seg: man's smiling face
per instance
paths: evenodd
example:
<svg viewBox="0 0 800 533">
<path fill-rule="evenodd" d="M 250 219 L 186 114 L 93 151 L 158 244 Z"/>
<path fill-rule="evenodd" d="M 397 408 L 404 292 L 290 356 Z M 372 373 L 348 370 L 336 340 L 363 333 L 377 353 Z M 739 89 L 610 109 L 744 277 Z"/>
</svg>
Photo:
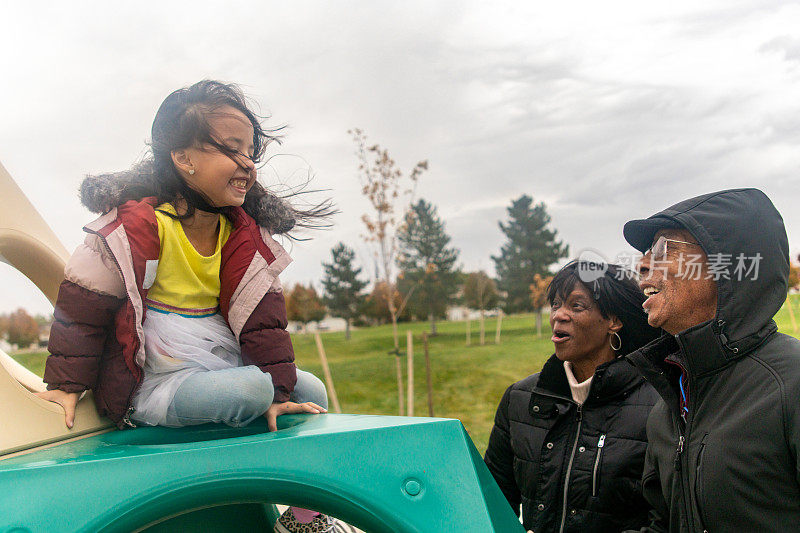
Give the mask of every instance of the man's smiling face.
<svg viewBox="0 0 800 533">
<path fill-rule="evenodd" d="M 643 304 L 643 308 L 648 314 L 648 323 L 654 327 L 660 327 L 672 335 L 714 318 L 717 305 L 717 291 L 716 282 L 712 279 L 706 279 L 708 273 L 707 256 L 690 232 L 682 229 L 666 229 L 660 231 L 655 235 L 653 244 L 661 245 L 646 252 L 639 266 L 641 276 L 640 287 L 648 298 Z M 698 267 L 693 270 L 687 270 L 687 263 L 694 263 Z M 668 240 L 659 242 L 661 236 Z"/>
</svg>

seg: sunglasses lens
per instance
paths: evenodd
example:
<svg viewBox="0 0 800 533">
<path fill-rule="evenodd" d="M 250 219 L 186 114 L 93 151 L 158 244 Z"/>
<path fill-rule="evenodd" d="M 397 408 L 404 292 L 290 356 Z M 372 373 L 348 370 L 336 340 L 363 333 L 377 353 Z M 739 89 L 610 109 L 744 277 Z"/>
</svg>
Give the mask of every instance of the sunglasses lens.
<svg viewBox="0 0 800 533">
<path fill-rule="evenodd" d="M 655 260 L 661 260 L 665 258 L 667 249 L 667 242 L 666 238 L 662 236 L 657 239 L 655 243 L 650 247 L 649 251 Z"/>
</svg>

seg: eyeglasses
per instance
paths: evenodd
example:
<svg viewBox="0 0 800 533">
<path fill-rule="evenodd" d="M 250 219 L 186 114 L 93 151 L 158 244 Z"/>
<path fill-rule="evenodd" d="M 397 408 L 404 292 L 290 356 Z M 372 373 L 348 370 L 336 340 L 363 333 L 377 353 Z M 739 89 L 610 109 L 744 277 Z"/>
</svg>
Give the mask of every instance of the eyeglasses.
<svg viewBox="0 0 800 533">
<path fill-rule="evenodd" d="M 650 253 L 654 260 L 666 260 L 668 249 L 667 243 L 670 242 L 683 244 L 696 246 L 700 246 L 699 243 L 683 241 L 673 239 L 669 239 L 661 235 L 644 254 Z"/>
</svg>

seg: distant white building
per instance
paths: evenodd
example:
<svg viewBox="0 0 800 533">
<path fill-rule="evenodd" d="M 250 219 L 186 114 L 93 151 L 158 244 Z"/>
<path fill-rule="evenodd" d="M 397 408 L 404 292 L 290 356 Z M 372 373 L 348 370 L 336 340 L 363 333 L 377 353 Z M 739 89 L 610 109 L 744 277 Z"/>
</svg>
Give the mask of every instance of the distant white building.
<svg viewBox="0 0 800 533">
<path fill-rule="evenodd" d="M 313 322 L 307 324 L 306 332 L 316 332 L 314 331 L 327 332 L 344 331 L 347 323 L 344 319 L 328 315 L 318 323 Z M 446 316 L 446 321 L 478 320 L 480 317 L 480 311 L 471 309 L 461 306 L 455 306 L 447 309 Z M 287 330 L 291 332 L 303 332 L 303 327 L 302 323 L 294 321 L 288 321 Z M 484 316 L 487 318 L 497 316 L 499 309 L 485 310 Z M 353 327 L 351 322 L 351 330 L 358 329 Z"/>
<path fill-rule="evenodd" d="M 318 322 L 312 322 L 307 325 L 306 332 L 325 331 L 344 331 L 346 326 L 346 322 L 344 319 L 327 315 L 324 319 Z M 291 332 L 303 332 L 303 327 L 302 323 L 294 321 L 289 321 L 287 329 Z M 354 329 L 351 323 L 351 330 Z"/>
<path fill-rule="evenodd" d="M 0 338 L 0 351 L 2 351 L 6 353 L 10 353 L 16 349 L 16 346 L 12 345 L 9 343 L 4 339 Z"/>
<path fill-rule="evenodd" d="M 448 308 L 446 317 L 447 316 L 447 321 L 475 320 L 480 318 L 480 311 L 467 308 L 462 306 L 452 307 Z M 497 316 L 499 309 L 491 309 L 484 312 L 484 317 Z"/>
</svg>

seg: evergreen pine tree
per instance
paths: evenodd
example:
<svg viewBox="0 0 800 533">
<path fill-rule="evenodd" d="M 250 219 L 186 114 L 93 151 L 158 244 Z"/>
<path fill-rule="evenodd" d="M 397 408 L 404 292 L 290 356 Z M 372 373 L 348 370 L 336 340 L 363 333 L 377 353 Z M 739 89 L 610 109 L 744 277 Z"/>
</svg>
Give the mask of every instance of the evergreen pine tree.
<svg viewBox="0 0 800 533">
<path fill-rule="evenodd" d="M 357 278 L 363 269 L 354 267 L 353 263 L 355 252 L 340 241 L 331 251 L 333 260 L 329 263 L 323 263 L 324 270 L 323 285 L 323 302 L 334 315 L 343 318 L 346 322 L 345 336 L 349 341 L 351 320 L 357 316 L 364 299 L 362 292 L 367 283 Z"/>
<path fill-rule="evenodd" d="M 568 255 L 568 246 L 556 238 L 557 232 L 548 228 L 551 219 L 543 202 L 533 205 L 533 198 L 527 195 L 522 195 L 507 209 L 509 217 L 508 223 L 498 223 L 508 240 L 501 248 L 500 256 L 492 256 L 495 266 L 499 288 L 506 293 L 504 310 L 508 313 L 530 311 L 534 308 L 530 298 L 530 287 L 534 282 L 535 274 L 546 276 L 550 266 Z"/>
<path fill-rule="evenodd" d="M 436 335 L 436 319 L 443 317 L 458 288 L 458 276 L 456 265 L 458 250 L 448 246 L 451 239 L 445 231 L 445 226 L 438 215 L 436 207 L 422 199 L 412 205 L 405 217 L 405 223 L 398 233 L 400 248 L 398 264 L 401 270 L 401 276 L 398 282 L 402 294 L 411 294 L 409 301 L 410 311 L 419 318 L 427 317 L 431 323 L 431 334 Z"/>
</svg>

